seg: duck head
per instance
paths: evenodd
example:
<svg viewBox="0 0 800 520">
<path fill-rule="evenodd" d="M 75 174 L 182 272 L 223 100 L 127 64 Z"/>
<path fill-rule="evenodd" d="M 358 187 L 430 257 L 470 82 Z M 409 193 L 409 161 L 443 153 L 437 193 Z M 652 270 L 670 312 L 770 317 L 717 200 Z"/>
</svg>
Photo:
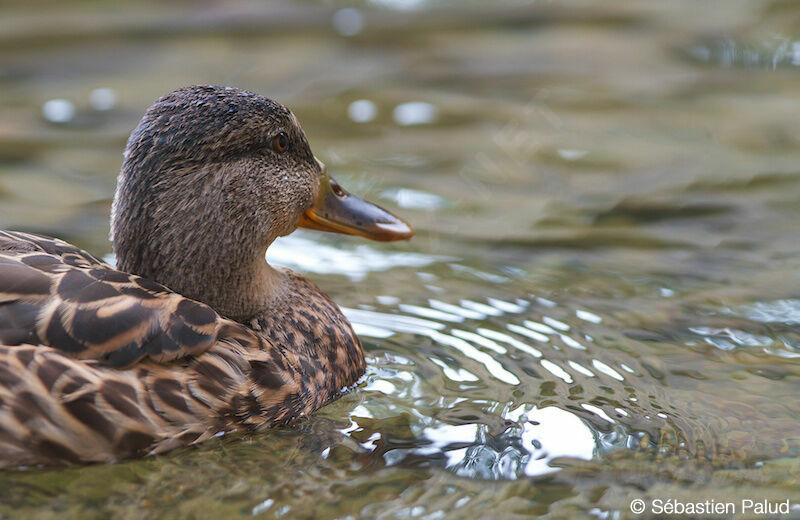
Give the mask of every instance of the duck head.
<svg viewBox="0 0 800 520">
<path fill-rule="evenodd" d="M 314 157 L 300 124 L 286 106 L 242 89 L 208 86 L 182 88 L 166 95 L 149 108 L 128 141 L 112 209 L 111 237 L 119 269 L 155 280 L 188 297 L 203 301 L 233 319 L 246 320 L 281 295 L 281 273 L 269 267 L 263 256 L 274 239 L 302 227 L 355 235 L 382 241 L 408 239 L 415 233 L 409 224 L 380 207 L 351 195 L 332 178 L 323 163 Z"/>
</svg>

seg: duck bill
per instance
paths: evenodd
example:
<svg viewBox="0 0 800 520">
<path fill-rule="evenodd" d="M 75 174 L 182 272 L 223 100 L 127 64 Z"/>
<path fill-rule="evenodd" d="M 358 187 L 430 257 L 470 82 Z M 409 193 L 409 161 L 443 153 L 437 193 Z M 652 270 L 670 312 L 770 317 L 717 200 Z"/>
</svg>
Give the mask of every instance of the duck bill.
<svg viewBox="0 0 800 520">
<path fill-rule="evenodd" d="M 395 241 L 411 238 L 415 233 L 410 224 L 377 205 L 358 198 L 345 190 L 332 178 L 328 175 L 325 167 L 321 162 L 322 173 L 319 193 L 311 208 L 305 212 L 298 223 L 299 227 L 331 232 L 361 236 L 375 241 Z"/>
</svg>

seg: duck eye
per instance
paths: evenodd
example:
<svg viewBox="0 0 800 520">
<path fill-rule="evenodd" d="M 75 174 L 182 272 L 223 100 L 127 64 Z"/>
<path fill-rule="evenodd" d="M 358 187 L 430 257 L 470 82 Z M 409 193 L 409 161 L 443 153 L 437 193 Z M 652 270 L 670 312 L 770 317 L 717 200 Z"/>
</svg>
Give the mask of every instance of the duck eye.
<svg viewBox="0 0 800 520">
<path fill-rule="evenodd" d="M 335 181 L 331 178 L 331 183 L 332 190 L 336 196 L 341 197 L 339 198 L 343 197 L 347 194 L 346 193 L 342 187 Z"/>
<path fill-rule="evenodd" d="M 272 146 L 273 150 L 279 153 L 284 153 L 288 148 L 288 137 L 285 132 L 281 132 L 272 139 Z"/>
</svg>

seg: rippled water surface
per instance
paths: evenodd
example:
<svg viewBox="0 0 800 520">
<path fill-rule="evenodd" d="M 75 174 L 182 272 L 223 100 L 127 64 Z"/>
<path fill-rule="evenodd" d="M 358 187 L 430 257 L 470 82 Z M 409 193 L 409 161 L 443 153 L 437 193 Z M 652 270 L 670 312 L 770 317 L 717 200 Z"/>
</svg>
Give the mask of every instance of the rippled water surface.
<svg viewBox="0 0 800 520">
<path fill-rule="evenodd" d="M 410 243 L 383 245 L 300 231 L 275 243 L 267 258 L 304 272 L 340 303 L 362 337 L 370 368 L 360 387 L 305 421 L 255 437 L 230 435 L 161 457 L 102 466 L 0 473 L 0 515 L 46 518 L 79 517 L 456 518 L 590 515 L 600 518 L 627 517 L 631 498 L 791 500 L 800 504 L 800 225 L 800 6 L 788 0 L 632 2 L 618 1 L 474 2 L 376 0 L 368 3 L 317 2 L 203 3 L 187 12 L 153 4 L 52 3 L 35 14 L 21 2 L 0 6 L 0 226 L 60 236 L 102 255 L 109 254 L 107 215 L 125 139 L 148 104 L 174 87 L 195 83 L 233 84 L 276 97 L 297 112 L 315 151 L 344 185 L 409 217 L 419 231 Z"/>
</svg>

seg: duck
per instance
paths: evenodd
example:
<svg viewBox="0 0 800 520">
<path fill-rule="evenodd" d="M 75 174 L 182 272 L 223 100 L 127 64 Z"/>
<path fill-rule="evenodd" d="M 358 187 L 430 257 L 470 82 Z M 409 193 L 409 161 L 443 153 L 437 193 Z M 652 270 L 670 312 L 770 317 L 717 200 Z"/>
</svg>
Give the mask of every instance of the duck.
<svg viewBox="0 0 800 520">
<path fill-rule="evenodd" d="M 202 85 L 180 88 L 159 99 L 147 110 L 127 142 L 111 210 L 110 238 L 117 265 L 113 266 L 60 239 L 15 231 L 0 231 L 0 467 L 102 463 L 162 453 L 178 447 L 198 444 L 223 432 L 259 432 L 303 418 L 351 389 L 365 372 L 365 356 L 358 337 L 338 306 L 316 285 L 295 271 L 268 264 L 265 255 L 270 243 L 300 227 L 385 241 L 406 240 L 415 233 L 411 225 L 383 208 L 354 196 L 337 183 L 313 153 L 295 114 L 276 101 L 240 88 Z"/>
</svg>

